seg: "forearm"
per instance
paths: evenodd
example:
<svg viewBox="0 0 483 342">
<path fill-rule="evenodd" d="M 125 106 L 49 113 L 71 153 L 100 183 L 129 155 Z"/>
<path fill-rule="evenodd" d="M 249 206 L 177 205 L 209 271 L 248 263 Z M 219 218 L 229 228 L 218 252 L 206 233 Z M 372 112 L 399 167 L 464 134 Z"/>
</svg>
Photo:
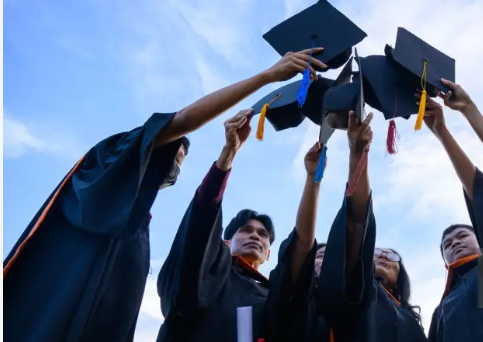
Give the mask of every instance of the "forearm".
<svg viewBox="0 0 483 342">
<path fill-rule="evenodd" d="M 304 263 L 313 246 L 315 238 L 315 233 L 317 210 L 318 200 L 320 187 L 320 183 L 314 183 L 313 176 L 307 176 L 307 177 L 302 197 L 298 210 L 296 222 L 297 239 L 293 253 L 292 262 L 292 283 L 294 283 L 298 277 L 300 270 Z"/>
<path fill-rule="evenodd" d="M 203 97 L 192 104 L 177 112 L 164 131 L 156 138 L 156 147 L 162 146 L 168 143 L 178 139 L 187 134 L 196 130 L 208 122 L 217 117 L 230 108 L 262 87 L 270 83 L 270 78 L 263 72 L 259 74 L 244 80 L 221 89 Z"/>
<path fill-rule="evenodd" d="M 371 192 L 370 183 L 368 173 L 368 161 L 364 167 L 362 171 L 361 176 L 358 182 L 355 190 L 350 198 L 350 218 L 357 222 L 365 222 L 367 215 L 366 211 Z M 360 159 L 362 154 L 358 154 L 351 152 L 349 160 L 349 175 L 348 179 L 351 180 L 355 172 Z"/>
<path fill-rule="evenodd" d="M 463 114 L 468 120 L 473 129 L 481 141 L 483 142 L 483 117 L 482 115 L 475 104 L 473 104 L 469 106 L 469 107 L 462 111 Z"/>
<path fill-rule="evenodd" d="M 348 199 L 349 203 L 347 223 L 347 236 L 346 271 L 346 276 L 349 282 L 351 280 L 354 272 L 354 268 L 361 251 L 362 241 L 363 240 L 367 217 L 367 210 L 371 192 L 368 171 L 368 163 L 366 163 L 358 183 L 356 189 L 350 198 Z M 356 169 L 360 159 L 360 155 L 351 152 L 349 164 L 349 180 L 352 178 Z"/>
<path fill-rule="evenodd" d="M 446 127 L 443 127 L 438 134 L 438 138 L 442 144 L 446 151 L 461 182 L 465 190 L 468 195 L 472 200 L 472 195 L 474 182 L 475 172 L 476 171 L 475 166 L 468 157 L 453 137 Z"/>
</svg>

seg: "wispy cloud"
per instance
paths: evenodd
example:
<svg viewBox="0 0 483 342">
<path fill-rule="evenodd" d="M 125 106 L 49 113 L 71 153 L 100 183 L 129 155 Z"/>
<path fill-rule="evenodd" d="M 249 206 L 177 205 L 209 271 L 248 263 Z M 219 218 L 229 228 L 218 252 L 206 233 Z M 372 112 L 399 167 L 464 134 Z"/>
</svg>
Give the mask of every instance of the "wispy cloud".
<svg viewBox="0 0 483 342">
<path fill-rule="evenodd" d="M 33 152 L 56 155 L 69 158 L 77 158 L 81 156 L 83 152 L 79 145 L 73 138 L 62 133 L 52 128 L 49 130 L 43 130 L 42 127 L 47 125 L 43 124 L 29 124 L 5 113 L 3 121 L 4 126 L 3 130 L 4 136 L 3 142 L 4 156 L 8 158 L 18 158 L 28 153 Z"/>
</svg>

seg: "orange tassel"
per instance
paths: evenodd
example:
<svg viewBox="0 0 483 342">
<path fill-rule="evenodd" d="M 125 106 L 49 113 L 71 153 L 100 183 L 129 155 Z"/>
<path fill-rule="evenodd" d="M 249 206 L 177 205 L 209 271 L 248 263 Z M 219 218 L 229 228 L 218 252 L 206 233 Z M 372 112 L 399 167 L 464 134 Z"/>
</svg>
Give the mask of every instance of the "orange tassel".
<svg viewBox="0 0 483 342">
<path fill-rule="evenodd" d="M 260 115 L 257 129 L 256 136 L 259 141 L 263 141 L 264 131 L 264 126 L 266 113 L 269 106 L 268 104 L 265 104 L 262 109 Z"/>
<path fill-rule="evenodd" d="M 424 60 L 423 70 L 421 78 L 421 84 L 422 92 L 418 114 L 415 125 L 414 129 L 417 131 L 421 130 L 423 122 L 425 112 L 427 95 L 426 86 L 427 70 L 427 66 L 428 60 Z"/>
<path fill-rule="evenodd" d="M 275 101 L 282 95 L 278 94 L 270 101 L 263 106 L 260 113 L 260 116 L 257 129 L 256 136 L 259 141 L 263 141 L 264 131 L 264 125 L 265 121 L 266 113 L 270 105 Z"/>
</svg>

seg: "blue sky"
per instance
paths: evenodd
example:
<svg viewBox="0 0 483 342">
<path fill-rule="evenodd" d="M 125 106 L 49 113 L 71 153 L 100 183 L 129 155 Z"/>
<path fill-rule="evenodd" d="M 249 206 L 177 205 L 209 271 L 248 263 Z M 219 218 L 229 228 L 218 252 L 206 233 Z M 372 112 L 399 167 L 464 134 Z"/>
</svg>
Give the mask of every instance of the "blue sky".
<svg viewBox="0 0 483 342">
<path fill-rule="evenodd" d="M 4 258 L 43 202 L 65 174 L 90 146 L 107 136 L 140 125 L 154 112 L 174 112 L 213 90 L 261 72 L 280 58 L 262 38 L 262 34 L 281 21 L 310 5 L 315 1 L 195 0 L 83 1 L 70 4 L 57 0 L 29 2 L 10 0 L 4 2 Z M 470 222 L 464 206 L 460 185 L 443 150 L 425 127 L 418 133 L 413 132 L 414 118 L 396 122 L 401 133 L 400 154 L 386 157 L 383 149 L 388 125 L 377 112 L 373 127 L 375 139 L 370 158 L 370 170 L 378 229 L 378 244 L 396 248 L 403 256 L 413 281 L 413 303 L 422 306 L 426 326 L 444 286 L 445 271 L 437 249 L 441 231 L 453 222 Z M 476 0 L 464 1 L 465 6 L 444 0 L 435 8 L 429 0 L 419 1 L 413 0 L 382 3 L 376 0 L 352 1 L 340 0 L 333 3 L 370 35 L 357 47 L 361 55 L 382 54 L 385 43 L 394 44 L 397 25 L 407 28 L 457 60 L 457 81 L 465 87 L 479 104 L 483 107 L 483 87 L 473 75 L 483 52 L 483 46 L 474 46 L 473 33 L 482 28 L 483 5 Z M 317 127 L 307 122 L 297 129 L 276 133 L 269 126 L 262 144 L 252 136 L 236 158 L 223 206 L 225 223 L 242 208 L 250 208 L 271 215 L 275 223 L 277 238 L 272 249 L 272 259 L 261 268 L 266 275 L 274 267 L 279 245 L 293 227 L 304 180 L 303 155 L 318 137 Z M 152 210 L 151 245 L 153 275 L 149 277 L 136 334 L 136 342 L 154 340 L 162 320 L 154 281 L 170 247 L 180 220 L 196 188 L 220 152 L 224 142 L 223 121 L 240 110 L 248 107 L 279 85 L 269 85 L 222 116 L 191 135 L 192 146 L 176 186 L 161 192 Z M 329 146 L 329 162 L 321 191 L 316 238 L 325 240 L 334 216 L 341 202 L 347 173 L 347 145 L 344 132 L 335 132 Z M 481 144 L 460 114 L 447 110 L 447 121 L 451 130 L 476 164 L 483 168 Z"/>
</svg>

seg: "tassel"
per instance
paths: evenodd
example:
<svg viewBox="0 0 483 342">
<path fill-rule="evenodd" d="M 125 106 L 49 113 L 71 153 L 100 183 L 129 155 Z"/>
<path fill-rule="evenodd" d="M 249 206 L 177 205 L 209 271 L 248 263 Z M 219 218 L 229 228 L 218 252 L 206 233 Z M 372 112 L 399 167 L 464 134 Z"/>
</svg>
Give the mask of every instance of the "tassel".
<svg viewBox="0 0 483 342">
<path fill-rule="evenodd" d="M 335 342 L 335 337 L 334 330 L 332 329 L 330 329 L 330 342 Z"/>
<path fill-rule="evenodd" d="M 258 124 L 256 135 L 256 136 L 259 141 L 263 141 L 264 131 L 264 126 L 266 114 L 269 105 L 267 102 L 262 108 L 259 119 Z"/>
<path fill-rule="evenodd" d="M 357 186 L 363 171 L 364 167 L 366 167 L 368 158 L 369 148 L 369 144 L 364 150 L 362 155 L 350 180 L 349 181 L 348 186 L 346 192 L 346 196 L 350 198 L 357 187 Z"/>
<path fill-rule="evenodd" d="M 303 107 L 304 103 L 305 103 L 310 83 L 310 72 L 309 68 L 315 43 L 316 37 L 314 37 L 309 57 L 308 65 L 303 74 L 302 82 L 297 94 L 297 100 L 299 108 Z"/>
<path fill-rule="evenodd" d="M 423 70 L 421 78 L 421 84 L 422 92 L 418 114 L 415 125 L 414 129 L 417 131 L 421 130 L 423 122 L 425 112 L 426 104 L 426 100 L 427 94 L 426 87 L 427 69 L 427 65 L 428 61 L 424 60 Z"/>
<path fill-rule="evenodd" d="M 315 183 L 320 183 L 323 177 L 326 165 L 326 158 L 327 152 L 327 148 L 324 144 L 320 157 L 316 171 L 314 179 Z"/>
<path fill-rule="evenodd" d="M 387 138 L 386 143 L 386 152 L 392 155 L 397 153 L 398 152 L 396 140 L 399 140 L 399 134 L 397 130 L 396 124 L 394 120 L 395 119 L 391 119 L 389 123 Z"/>
<path fill-rule="evenodd" d="M 427 93 L 426 90 L 423 90 L 422 92 L 418 114 L 415 125 L 414 129 L 417 131 L 421 130 L 423 122 L 425 112 L 426 102 Z"/>
</svg>

